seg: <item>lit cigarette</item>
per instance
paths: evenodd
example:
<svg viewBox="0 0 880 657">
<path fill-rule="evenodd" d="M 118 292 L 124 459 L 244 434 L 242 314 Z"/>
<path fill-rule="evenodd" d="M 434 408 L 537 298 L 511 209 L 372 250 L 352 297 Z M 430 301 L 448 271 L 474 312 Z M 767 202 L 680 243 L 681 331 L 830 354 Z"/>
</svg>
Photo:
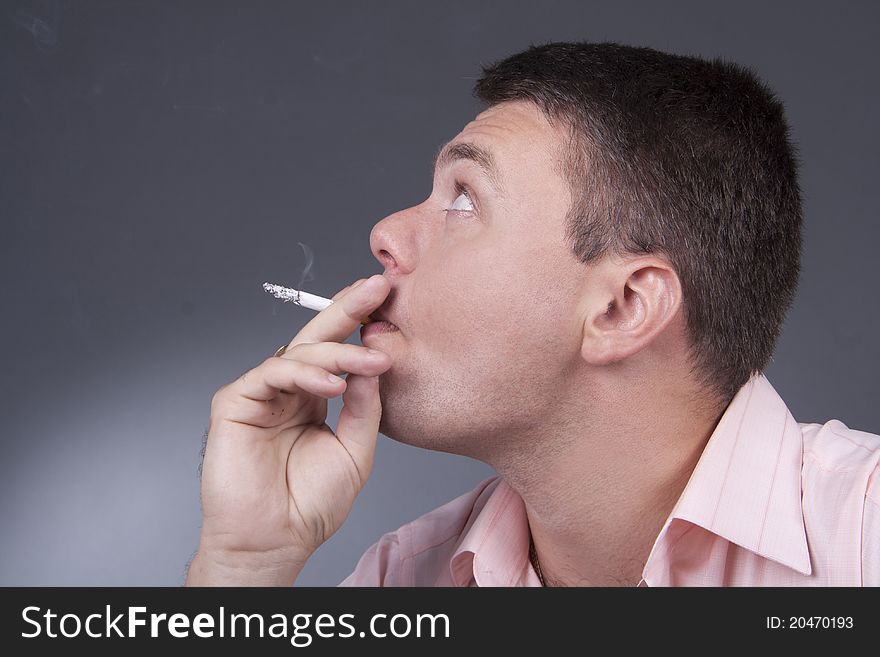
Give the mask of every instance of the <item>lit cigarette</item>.
<svg viewBox="0 0 880 657">
<path fill-rule="evenodd" d="M 320 312 L 332 304 L 333 300 L 309 293 L 266 282 L 262 285 L 264 289 L 275 297 L 285 302 L 292 302 L 303 307 Z M 361 321 L 361 324 L 365 325 L 373 321 L 368 317 Z"/>
</svg>

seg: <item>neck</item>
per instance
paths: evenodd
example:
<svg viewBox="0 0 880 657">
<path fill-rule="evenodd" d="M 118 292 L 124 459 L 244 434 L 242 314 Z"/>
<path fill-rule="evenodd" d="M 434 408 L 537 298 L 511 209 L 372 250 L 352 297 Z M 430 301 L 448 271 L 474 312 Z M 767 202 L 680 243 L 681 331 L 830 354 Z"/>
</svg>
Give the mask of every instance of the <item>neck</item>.
<svg viewBox="0 0 880 657">
<path fill-rule="evenodd" d="M 590 382 L 590 400 L 581 393 L 576 405 L 563 401 L 555 407 L 557 415 L 547 418 L 542 434 L 508 442 L 519 447 L 514 453 L 497 454 L 492 466 L 524 500 L 540 569 L 548 585 L 589 586 L 637 585 L 655 540 L 683 490 L 721 414 L 715 410 L 700 409 L 679 386 L 654 386 L 649 390 Z M 570 412 L 574 408 L 585 408 L 592 413 L 576 415 Z"/>
</svg>

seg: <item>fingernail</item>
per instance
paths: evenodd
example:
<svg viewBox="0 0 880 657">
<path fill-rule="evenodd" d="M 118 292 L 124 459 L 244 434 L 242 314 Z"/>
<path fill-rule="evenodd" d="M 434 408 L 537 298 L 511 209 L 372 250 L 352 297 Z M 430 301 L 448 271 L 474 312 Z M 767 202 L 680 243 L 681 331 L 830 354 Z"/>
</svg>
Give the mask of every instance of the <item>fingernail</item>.
<svg viewBox="0 0 880 657">
<path fill-rule="evenodd" d="M 337 383 L 343 380 L 342 378 L 337 376 L 333 374 L 328 374 L 327 379 L 332 383 Z"/>
</svg>

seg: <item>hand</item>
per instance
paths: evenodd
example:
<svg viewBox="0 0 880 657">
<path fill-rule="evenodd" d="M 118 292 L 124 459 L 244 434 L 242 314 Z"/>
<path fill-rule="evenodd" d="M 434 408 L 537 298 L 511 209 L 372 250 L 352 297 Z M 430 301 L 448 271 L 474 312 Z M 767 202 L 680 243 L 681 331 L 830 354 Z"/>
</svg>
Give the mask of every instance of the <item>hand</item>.
<svg viewBox="0 0 880 657">
<path fill-rule="evenodd" d="M 342 525 L 371 472 L 381 413 L 377 376 L 391 368 L 390 355 L 343 342 L 390 293 L 390 283 L 380 274 L 346 287 L 333 297 L 334 303 L 314 317 L 293 339 L 281 357 L 270 357 L 214 394 L 202 473 L 203 524 L 198 551 L 188 571 L 187 584 L 292 584 L 308 557 Z M 335 434 L 326 423 L 327 399 L 343 394 L 343 404 Z M 329 379 L 330 374 L 349 373 L 347 379 Z"/>
</svg>

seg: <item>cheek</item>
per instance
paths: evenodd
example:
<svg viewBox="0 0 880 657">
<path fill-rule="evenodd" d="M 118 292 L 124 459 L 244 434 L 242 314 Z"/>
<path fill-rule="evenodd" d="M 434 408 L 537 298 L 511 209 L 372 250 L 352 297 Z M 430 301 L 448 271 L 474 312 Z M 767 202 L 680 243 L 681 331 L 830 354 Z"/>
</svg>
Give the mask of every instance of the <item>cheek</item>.
<svg viewBox="0 0 880 657">
<path fill-rule="evenodd" d="M 455 257 L 448 258 L 444 265 L 432 269 L 433 275 L 420 278 L 415 289 L 413 310 L 426 346 L 432 351 L 442 352 L 447 360 L 472 359 L 479 361 L 489 358 L 524 361 L 548 349 L 555 349 L 558 344 L 552 333 L 562 327 L 552 318 L 559 313 L 558 299 L 547 293 L 546 281 L 532 275 L 517 262 L 490 261 L 484 253 L 459 251 Z"/>
<path fill-rule="evenodd" d="M 503 315 L 504 300 L 493 293 L 498 288 L 484 270 L 475 268 L 468 270 L 455 262 L 449 262 L 446 266 L 437 268 L 431 278 L 421 278 L 417 291 L 414 312 L 419 321 L 425 341 L 435 348 L 447 350 L 466 344 L 473 345 L 487 326 L 497 325 Z"/>
</svg>

